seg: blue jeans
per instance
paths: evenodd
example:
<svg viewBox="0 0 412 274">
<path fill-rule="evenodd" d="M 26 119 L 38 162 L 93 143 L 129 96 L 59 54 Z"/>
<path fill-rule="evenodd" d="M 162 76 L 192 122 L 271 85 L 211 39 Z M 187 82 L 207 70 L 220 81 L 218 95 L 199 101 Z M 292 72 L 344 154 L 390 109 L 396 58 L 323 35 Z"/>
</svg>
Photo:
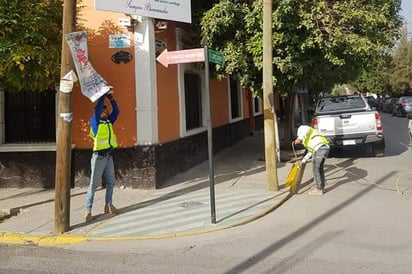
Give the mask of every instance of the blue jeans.
<svg viewBox="0 0 412 274">
<path fill-rule="evenodd" d="M 105 205 L 112 205 L 113 188 L 115 181 L 115 174 L 113 160 L 112 156 L 109 153 L 105 156 L 100 156 L 96 152 L 92 154 L 91 163 L 91 178 L 89 186 L 87 191 L 86 202 L 85 208 L 86 212 L 91 212 L 92 207 L 94 200 L 95 192 L 98 186 L 101 182 L 102 176 L 104 177 L 106 185 Z"/>
<path fill-rule="evenodd" d="M 324 166 L 325 160 L 327 157 L 329 153 L 329 147 L 325 145 L 323 146 L 322 146 L 317 150 L 313 152 L 313 161 L 312 166 L 313 170 L 313 174 L 316 186 L 316 188 L 321 189 L 325 187 L 325 179 Z"/>
</svg>

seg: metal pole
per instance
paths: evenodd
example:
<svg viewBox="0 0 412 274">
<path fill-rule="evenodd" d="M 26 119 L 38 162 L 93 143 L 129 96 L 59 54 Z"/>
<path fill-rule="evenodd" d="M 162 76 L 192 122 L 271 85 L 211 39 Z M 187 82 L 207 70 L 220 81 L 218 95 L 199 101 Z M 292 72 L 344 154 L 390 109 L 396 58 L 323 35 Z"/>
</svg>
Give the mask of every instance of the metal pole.
<svg viewBox="0 0 412 274">
<path fill-rule="evenodd" d="M 210 92 L 209 60 L 208 47 L 206 46 L 204 47 L 205 69 L 205 82 L 206 100 L 207 118 L 206 116 L 207 121 L 207 125 L 208 147 L 208 156 L 209 170 L 210 190 L 211 212 L 211 223 L 216 224 L 215 202 L 214 181 L 213 157 L 213 137 L 211 115 Z"/>
<path fill-rule="evenodd" d="M 54 233 L 62 233 L 68 231 L 70 226 L 70 192 L 71 170 L 71 147 L 72 143 L 71 139 L 72 99 L 72 93 L 59 92 L 59 104 L 57 122 L 58 123 L 56 141 L 56 154 L 55 189 L 55 210 Z M 73 68 L 72 59 L 70 53 L 65 37 L 67 33 L 75 31 L 76 7 L 76 0 L 64 0 L 63 7 L 63 14 L 62 31 L 63 29 L 62 42 L 61 69 L 61 79 Z"/>
</svg>

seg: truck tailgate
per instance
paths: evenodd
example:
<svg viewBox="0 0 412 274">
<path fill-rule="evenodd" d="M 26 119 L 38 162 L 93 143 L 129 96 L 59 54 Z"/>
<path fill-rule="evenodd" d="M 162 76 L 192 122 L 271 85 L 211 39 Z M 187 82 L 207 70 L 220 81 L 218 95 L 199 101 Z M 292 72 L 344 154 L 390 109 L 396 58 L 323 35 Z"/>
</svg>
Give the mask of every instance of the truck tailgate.
<svg viewBox="0 0 412 274">
<path fill-rule="evenodd" d="M 333 135 L 346 135 L 362 133 L 376 131 L 376 122 L 374 113 L 368 112 L 362 112 L 356 113 L 334 115 L 323 115 L 317 117 L 318 123 L 318 131 L 326 136 Z"/>
</svg>

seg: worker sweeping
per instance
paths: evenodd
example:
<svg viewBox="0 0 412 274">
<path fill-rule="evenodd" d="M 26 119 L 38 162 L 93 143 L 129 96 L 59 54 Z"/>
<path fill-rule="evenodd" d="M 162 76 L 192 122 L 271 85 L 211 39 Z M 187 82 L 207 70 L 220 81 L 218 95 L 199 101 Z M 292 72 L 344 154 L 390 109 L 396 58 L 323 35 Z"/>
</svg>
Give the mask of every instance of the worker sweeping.
<svg viewBox="0 0 412 274">
<path fill-rule="evenodd" d="M 297 134 L 297 138 L 293 141 L 295 145 L 296 144 L 303 144 L 307 152 L 302 159 L 302 164 L 305 164 L 312 157 L 312 166 L 313 174 L 315 182 L 315 187 L 308 192 L 309 195 L 319 196 L 325 194 L 325 179 L 324 164 L 327 157 L 330 149 L 328 140 L 314 128 L 304 125 L 298 127 Z"/>
</svg>

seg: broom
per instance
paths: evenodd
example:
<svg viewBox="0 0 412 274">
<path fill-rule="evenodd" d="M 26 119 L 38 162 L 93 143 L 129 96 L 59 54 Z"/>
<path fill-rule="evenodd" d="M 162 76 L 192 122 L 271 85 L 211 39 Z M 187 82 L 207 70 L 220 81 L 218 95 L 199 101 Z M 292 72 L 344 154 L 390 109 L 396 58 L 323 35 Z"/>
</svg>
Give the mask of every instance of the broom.
<svg viewBox="0 0 412 274">
<path fill-rule="evenodd" d="M 302 166 L 302 162 L 299 160 L 297 160 L 298 161 L 294 162 L 290 170 L 285 183 L 285 184 L 288 188 L 289 186 L 292 193 L 296 194 L 297 192 L 298 185 L 302 176 L 303 170 Z M 296 152 L 294 146 L 294 142 L 292 142 L 292 148 L 295 158 L 294 158 L 296 161 L 297 158 Z"/>
</svg>

